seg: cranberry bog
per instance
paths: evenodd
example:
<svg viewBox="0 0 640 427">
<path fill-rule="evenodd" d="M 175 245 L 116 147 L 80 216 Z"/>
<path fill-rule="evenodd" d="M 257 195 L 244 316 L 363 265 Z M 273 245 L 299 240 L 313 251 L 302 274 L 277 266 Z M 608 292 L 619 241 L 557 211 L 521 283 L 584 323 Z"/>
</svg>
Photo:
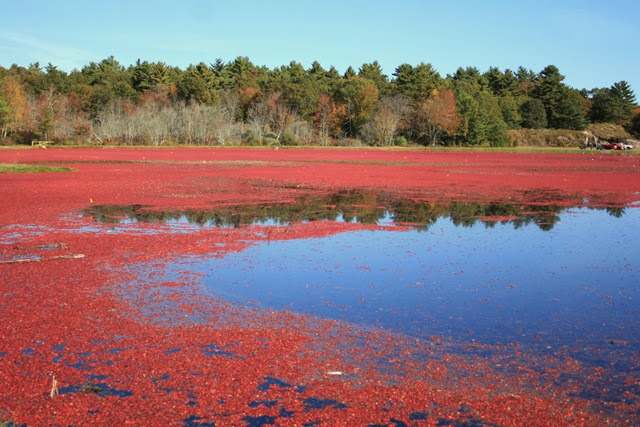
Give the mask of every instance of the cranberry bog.
<svg viewBox="0 0 640 427">
<path fill-rule="evenodd" d="M 0 174 L 0 425 L 168 425 L 187 426 L 340 425 L 391 426 L 637 425 L 640 421 L 640 255 L 636 243 L 640 237 L 640 157 L 605 153 L 556 154 L 318 149 L 32 149 L 0 151 L 0 162 L 69 167 L 72 172 Z"/>
</svg>

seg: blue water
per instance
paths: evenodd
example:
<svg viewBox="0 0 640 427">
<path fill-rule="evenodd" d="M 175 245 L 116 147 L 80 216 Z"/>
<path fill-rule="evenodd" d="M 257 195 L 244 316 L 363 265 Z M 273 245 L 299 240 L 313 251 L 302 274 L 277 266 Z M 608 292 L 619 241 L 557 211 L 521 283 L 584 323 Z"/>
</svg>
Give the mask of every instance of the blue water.
<svg viewBox="0 0 640 427">
<path fill-rule="evenodd" d="M 447 218 L 441 218 L 426 231 L 406 230 L 390 227 L 385 230 L 348 232 L 328 237 L 259 243 L 239 253 L 231 253 L 192 265 L 189 269 L 204 273 L 207 292 L 237 304 L 292 311 L 355 323 L 364 327 L 381 328 L 416 337 L 439 335 L 490 344 L 531 343 L 557 346 L 594 345 L 623 340 L 633 347 L 638 346 L 638 330 L 640 326 L 640 252 L 636 249 L 640 236 L 640 209 L 627 209 L 619 219 L 604 211 L 577 208 L 560 214 L 560 221 L 548 232 L 533 224 L 517 228 L 507 223 L 497 223 L 491 228 L 480 222 L 467 227 L 456 226 Z"/>
</svg>

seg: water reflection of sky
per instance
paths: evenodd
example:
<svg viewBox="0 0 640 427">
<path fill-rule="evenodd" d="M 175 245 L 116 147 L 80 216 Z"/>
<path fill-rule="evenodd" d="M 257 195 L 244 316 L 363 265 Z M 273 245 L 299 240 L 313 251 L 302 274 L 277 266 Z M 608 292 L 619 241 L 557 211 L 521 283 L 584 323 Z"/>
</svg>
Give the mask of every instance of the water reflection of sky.
<svg viewBox="0 0 640 427">
<path fill-rule="evenodd" d="M 401 224 L 426 231 L 440 218 L 450 218 L 454 224 L 470 226 L 480 221 L 491 227 L 497 218 L 510 223 L 516 228 L 533 223 L 545 230 L 551 230 L 558 219 L 558 214 L 569 208 L 551 205 L 490 202 L 486 203 L 455 202 L 441 203 L 391 196 L 380 193 L 355 190 L 349 190 L 317 197 L 313 194 L 301 196 L 292 202 L 246 204 L 214 206 L 209 209 L 159 210 L 150 206 L 136 205 L 95 205 L 83 211 L 83 215 L 88 216 L 100 222 L 110 223 L 113 231 L 123 232 L 125 226 L 143 223 L 166 226 L 173 232 L 186 232 L 203 227 L 238 228 L 254 225 L 287 225 L 293 223 L 327 220 L 340 222 L 388 225 Z M 624 215 L 624 207 L 611 207 L 607 209 L 612 216 Z"/>
<path fill-rule="evenodd" d="M 206 274 L 206 286 L 211 293 L 233 302 L 294 311 L 348 321 L 369 327 L 381 327 L 420 337 L 436 334 L 487 343 L 520 342 L 547 345 L 587 345 L 618 340 L 629 341 L 630 348 L 636 346 L 640 304 L 640 255 L 636 249 L 640 234 L 640 210 L 627 209 L 624 216 L 616 218 L 601 210 L 576 209 L 561 214 L 560 222 L 550 231 L 544 231 L 532 223 L 520 228 L 500 223 L 488 228 L 481 221 L 470 227 L 457 227 L 447 218 L 441 218 L 426 231 L 363 231 L 344 233 L 328 237 L 263 243 L 239 253 L 232 253 L 193 267 Z"/>
</svg>

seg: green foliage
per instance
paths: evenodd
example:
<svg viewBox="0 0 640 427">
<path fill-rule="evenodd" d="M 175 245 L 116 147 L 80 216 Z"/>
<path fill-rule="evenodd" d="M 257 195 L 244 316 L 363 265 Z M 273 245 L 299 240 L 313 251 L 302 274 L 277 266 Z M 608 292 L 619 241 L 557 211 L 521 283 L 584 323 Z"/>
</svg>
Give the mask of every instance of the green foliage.
<svg viewBox="0 0 640 427">
<path fill-rule="evenodd" d="M 45 68 L 46 73 L 45 77 L 46 87 L 54 89 L 55 92 L 65 92 L 69 89 L 67 87 L 68 83 L 67 74 L 63 71 L 59 70 L 55 65 L 49 63 Z"/>
<path fill-rule="evenodd" d="M 317 77 L 321 77 L 325 75 L 326 71 L 321 65 L 318 61 L 313 61 L 310 68 L 307 71 L 309 75 Z"/>
<path fill-rule="evenodd" d="M 567 87 L 562 82 L 565 78 L 559 71 L 557 67 L 550 65 L 541 70 L 531 95 L 542 102 L 544 106 L 549 127 L 556 128 L 561 128 L 563 121 L 561 109 L 561 104 L 566 94 Z"/>
<path fill-rule="evenodd" d="M 564 129 L 581 130 L 585 128 L 587 124 L 587 113 L 588 109 L 586 100 L 578 90 L 569 89 L 565 89 L 563 97 L 557 105 L 557 108 L 554 119 L 555 127 L 559 129 Z"/>
<path fill-rule="evenodd" d="M 299 145 L 299 139 L 294 135 L 288 132 L 284 132 L 286 133 L 283 133 L 280 139 L 280 144 L 284 146 L 294 146 Z"/>
<path fill-rule="evenodd" d="M 454 84 L 465 83 L 471 86 L 476 90 L 485 90 L 489 87 L 489 83 L 486 77 L 481 74 L 477 68 L 473 67 L 468 67 L 466 68 L 459 68 L 453 76 L 453 80 Z"/>
<path fill-rule="evenodd" d="M 258 146 L 262 145 L 262 142 L 259 136 L 255 133 L 250 130 L 247 130 L 242 136 L 242 140 L 243 144 L 250 146 Z"/>
<path fill-rule="evenodd" d="M 454 88 L 459 116 L 461 120 L 458 132 L 454 136 L 454 140 L 459 144 L 487 146 L 505 146 L 508 142 L 505 132 L 507 130 L 497 98 L 490 92 L 480 87 L 476 82 L 465 79 L 460 79 L 454 82 Z"/>
<path fill-rule="evenodd" d="M 541 101 L 545 109 L 547 124 L 550 128 L 561 129 L 584 129 L 587 123 L 587 103 L 585 98 L 579 91 L 569 88 L 563 83 L 564 77 L 555 66 L 549 65 L 542 70 L 535 81 L 534 86 L 531 92 L 532 97 Z M 540 115 L 536 111 L 534 120 L 525 127 L 539 127 L 542 122 Z"/>
<path fill-rule="evenodd" d="M 6 136 L 5 128 L 11 119 L 12 112 L 11 108 L 1 92 L 0 93 L 0 130 L 2 130 L 1 138 L 4 139 Z"/>
<path fill-rule="evenodd" d="M 635 104 L 636 100 L 635 95 L 627 82 L 623 80 L 614 84 L 611 88 L 613 95 L 617 98 L 623 101 L 624 104 L 632 106 Z"/>
<path fill-rule="evenodd" d="M 525 69 L 524 67 L 520 66 L 515 74 L 516 79 L 518 82 L 518 89 L 517 87 L 518 94 L 525 96 L 529 96 L 534 87 L 538 77 L 534 71 Z"/>
<path fill-rule="evenodd" d="M 281 93 L 286 104 L 304 119 L 310 121 L 316 112 L 316 106 L 321 95 L 330 92 L 330 87 L 324 72 L 317 62 L 313 74 L 304 70 L 300 64 L 292 61 L 288 67 L 282 67 L 273 71 L 268 74 L 268 82 L 265 89 L 266 93 Z"/>
<path fill-rule="evenodd" d="M 494 95 L 504 97 L 510 96 L 516 93 L 518 90 L 519 83 L 517 78 L 512 71 L 508 69 L 503 73 L 497 67 L 491 67 L 484 75 L 490 88 Z"/>
<path fill-rule="evenodd" d="M 38 129 L 42 136 L 43 140 L 49 140 L 49 133 L 54 126 L 54 121 L 53 114 L 49 108 L 44 113 L 44 114 L 38 126 Z"/>
<path fill-rule="evenodd" d="M 528 98 L 522 103 L 520 107 L 521 123 L 522 127 L 532 129 L 547 128 L 547 120 L 546 111 L 542 102 L 538 99 L 532 98 Z"/>
<path fill-rule="evenodd" d="M 513 129 L 519 128 L 522 121 L 522 117 L 520 111 L 518 102 L 515 97 L 509 95 L 498 98 L 498 101 L 502 115 L 504 121 L 508 128 Z"/>
<path fill-rule="evenodd" d="M 242 90 L 250 87 L 255 88 L 259 87 L 258 81 L 260 74 L 260 70 L 250 61 L 248 57 L 238 57 L 224 68 L 224 78 L 232 82 L 232 87 Z"/>
<path fill-rule="evenodd" d="M 259 145 L 263 145 L 270 146 L 280 145 L 280 141 L 277 139 L 275 134 L 269 134 L 265 135 L 262 141 Z"/>
<path fill-rule="evenodd" d="M 401 135 L 394 138 L 394 145 L 397 146 L 405 147 L 408 146 L 408 140 L 403 136 Z"/>
<path fill-rule="evenodd" d="M 211 105 L 217 100 L 217 79 L 213 71 L 206 66 L 207 65 L 202 62 L 195 66 L 190 65 L 184 73 L 178 84 L 178 96 L 187 102 L 193 102 Z"/>
<path fill-rule="evenodd" d="M 374 63 L 363 64 L 359 70 L 358 76 L 366 78 L 372 81 L 376 86 L 378 90 L 379 96 L 384 96 L 388 91 L 389 87 L 389 83 L 388 78 L 382 71 L 380 64 L 376 61 L 372 62 Z"/>
<path fill-rule="evenodd" d="M 426 98 L 431 94 L 433 90 L 439 88 L 443 82 L 441 77 L 437 71 L 429 64 L 422 63 L 415 67 L 405 63 L 397 67 L 394 73 L 395 79 L 392 83 L 392 88 L 394 93 L 398 93 L 403 95 L 410 99 Z"/>
<path fill-rule="evenodd" d="M 152 77 L 153 69 L 153 65 L 146 61 L 142 62 L 138 58 L 136 65 L 130 69 L 132 77 L 132 86 L 136 91 L 141 93 L 149 90 L 153 87 L 155 83 Z"/>
<path fill-rule="evenodd" d="M 537 74 L 533 71 L 520 66 L 516 72 L 515 75 L 516 78 L 520 84 L 527 83 L 534 83 L 537 79 Z"/>
<path fill-rule="evenodd" d="M 0 67 L 0 130 L 3 143 L 26 142 L 36 138 L 87 142 L 96 138 L 114 142 L 139 143 L 152 134 L 154 141 L 213 143 L 226 140 L 254 144 L 262 143 L 268 132 L 273 132 L 278 143 L 308 141 L 329 142 L 327 138 L 363 138 L 369 143 L 383 145 L 404 144 L 407 140 L 481 146 L 497 146 L 509 143 L 505 137 L 505 129 L 533 128 L 584 129 L 590 122 L 619 124 L 635 134 L 639 134 L 635 95 L 626 81 L 620 81 L 607 88 L 578 91 L 567 86 L 557 67 L 550 65 L 537 73 L 520 66 L 515 72 L 491 67 L 483 73 L 475 67 L 460 68 L 444 80 L 430 64 L 400 64 L 389 80 L 377 61 L 363 64 L 357 71 L 349 66 L 343 76 L 334 67 L 324 68 L 315 60 L 307 70 L 297 61 L 272 69 L 255 65 L 246 57 L 241 56 L 229 62 L 218 59 L 208 65 L 202 62 L 182 70 L 160 62 L 138 61 L 126 68 L 111 56 L 69 73 L 59 70 L 54 64 Z M 439 92 L 454 89 L 455 110 L 436 108 L 432 105 Z M 452 127 L 428 127 L 434 123 L 444 123 L 444 116 Z M 405 99 L 403 105 L 388 104 L 388 99 Z M 431 120 L 415 120 L 422 110 Z M 186 123 L 193 125 L 188 132 L 178 129 Z M 459 122 L 457 131 L 450 130 Z"/>
<path fill-rule="evenodd" d="M 593 122 L 612 122 L 614 123 L 627 118 L 628 114 L 623 103 L 613 95 L 613 94 L 610 90 L 605 88 L 606 89 L 597 89 L 593 91 L 592 104 L 590 111 L 590 117 Z"/>
<path fill-rule="evenodd" d="M 131 85 L 131 75 L 112 55 L 98 63 L 92 62 L 87 66 L 83 67 L 76 79 L 79 84 L 88 86 L 86 93 L 90 105 L 89 109 L 91 118 L 97 117 L 98 113 L 106 107 L 111 102 L 117 99 L 129 99 L 137 97 L 139 95 Z"/>
<path fill-rule="evenodd" d="M 592 92 L 592 104 L 590 112 L 590 117 L 593 122 L 627 123 L 632 119 L 635 100 L 635 96 L 625 80 L 614 84 L 611 88 L 595 89 Z"/>
<path fill-rule="evenodd" d="M 343 129 L 349 137 L 353 137 L 357 136 L 361 128 L 371 115 L 376 107 L 378 99 L 378 90 L 373 82 L 365 78 L 355 76 L 344 80 L 338 89 L 336 96 L 337 101 L 343 104 L 345 108 L 344 123 Z"/>
<path fill-rule="evenodd" d="M 640 138 L 640 114 L 636 114 L 633 118 L 631 122 L 630 128 L 630 132 L 637 138 Z"/>
<path fill-rule="evenodd" d="M 349 66 L 345 72 L 343 77 L 345 78 L 343 79 L 349 79 L 354 77 L 357 75 L 353 67 Z"/>
</svg>

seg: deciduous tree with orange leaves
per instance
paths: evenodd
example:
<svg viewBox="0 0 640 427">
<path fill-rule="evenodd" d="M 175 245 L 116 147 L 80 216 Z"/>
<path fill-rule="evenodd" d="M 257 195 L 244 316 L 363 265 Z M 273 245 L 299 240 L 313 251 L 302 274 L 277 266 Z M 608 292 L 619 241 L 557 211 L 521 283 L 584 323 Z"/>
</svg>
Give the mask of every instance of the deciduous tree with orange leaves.
<svg viewBox="0 0 640 427">
<path fill-rule="evenodd" d="M 432 146 L 437 144 L 442 134 L 445 133 L 450 134 L 456 131 L 460 123 L 460 119 L 456 113 L 456 103 L 454 92 L 450 89 L 445 88 L 438 90 L 434 90 L 428 98 L 416 101 L 413 122 L 413 130 L 415 135 L 418 140 L 424 140 L 427 144 Z"/>
<path fill-rule="evenodd" d="M 322 94 L 318 100 L 316 108 L 316 113 L 313 117 L 314 124 L 318 132 L 321 145 L 327 145 L 329 138 L 338 136 L 340 132 L 341 118 L 345 113 L 344 105 L 338 106 L 330 96 L 326 94 Z"/>
<path fill-rule="evenodd" d="M 24 130 L 31 124 L 31 106 L 27 95 L 24 86 L 11 76 L 6 76 L 0 86 L 0 94 L 4 100 L 2 127 L 2 135 L 4 139 L 11 131 L 19 131 Z"/>
</svg>

